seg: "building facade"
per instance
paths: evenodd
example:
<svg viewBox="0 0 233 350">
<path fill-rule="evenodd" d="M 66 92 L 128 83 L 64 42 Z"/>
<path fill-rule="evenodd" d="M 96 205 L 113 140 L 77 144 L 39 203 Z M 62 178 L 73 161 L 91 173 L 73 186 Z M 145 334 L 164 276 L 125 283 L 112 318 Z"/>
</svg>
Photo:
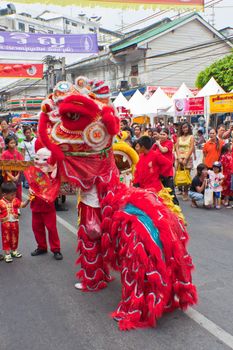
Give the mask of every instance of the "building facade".
<svg viewBox="0 0 233 350">
<path fill-rule="evenodd" d="M 89 58 L 71 65 L 67 67 L 67 71 L 73 77 L 79 75 L 94 76 L 100 79 L 104 79 L 108 81 L 111 87 L 112 91 L 126 90 L 142 86 L 147 86 L 151 85 L 177 87 L 184 82 L 191 88 L 195 88 L 195 81 L 199 72 L 204 69 L 212 63 L 230 53 L 232 49 L 232 43 L 224 36 L 209 24 L 198 14 L 194 13 L 172 20 L 166 19 L 137 32 L 111 45 L 107 54 L 101 56 Z"/>
<path fill-rule="evenodd" d="M 0 31 L 12 31 L 30 33 L 69 34 L 73 34 L 96 33 L 97 35 L 100 53 L 105 51 L 108 46 L 123 37 L 120 33 L 115 32 L 105 29 L 100 26 L 100 17 L 93 16 L 89 18 L 85 15 L 81 14 L 76 18 L 71 18 L 47 11 L 45 11 L 35 18 L 27 13 L 16 13 L 14 5 L 8 6 L 0 12 Z M 65 65 L 77 61 L 77 58 L 85 59 L 89 54 L 61 54 L 65 57 L 60 57 L 60 54 L 54 53 L 49 56 L 45 53 L 17 52 L 17 55 L 12 55 L 13 52 L 1 51 L 0 62 L 15 63 L 27 62 L 34 63 L 44 63 L 44 67 L 45 75 L 43 79 L 37 81 L 26 79 L 5 79 L 5 84 L 0 90 L 0 107 L 3 111 L 11 105 L 6 103 L 7 100 L 15 101 L 17 98 L 20 102 L 27 97 L 46 96 L 56 83 L 65 77 Z"/>
</svg>

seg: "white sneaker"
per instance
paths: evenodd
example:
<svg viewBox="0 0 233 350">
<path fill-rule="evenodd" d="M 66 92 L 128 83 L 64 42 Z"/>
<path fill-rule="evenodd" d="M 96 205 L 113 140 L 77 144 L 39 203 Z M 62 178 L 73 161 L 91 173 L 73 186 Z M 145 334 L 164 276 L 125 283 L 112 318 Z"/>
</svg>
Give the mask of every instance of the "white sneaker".
<svg viewBox="0 0 233 350">
<path fill-rule="evenodd" d="M 11 252 L 11 256 L 15 258 L 21 258 L 22 256 L 23 255 L 16 250 L 15 250 Z"/>
<path fill-rule="evenodd" d="M 13 260 L 11 254 L 6 254 L 4 257 L 5 262 L 8 263 L 13 262 Z"/>
<path fill-rule="evenodd" d="M 81 290 L 83 289 L 83 287 L 82 283 L 77 283 L 74 285 L 76 289 Z"/>
</svg>

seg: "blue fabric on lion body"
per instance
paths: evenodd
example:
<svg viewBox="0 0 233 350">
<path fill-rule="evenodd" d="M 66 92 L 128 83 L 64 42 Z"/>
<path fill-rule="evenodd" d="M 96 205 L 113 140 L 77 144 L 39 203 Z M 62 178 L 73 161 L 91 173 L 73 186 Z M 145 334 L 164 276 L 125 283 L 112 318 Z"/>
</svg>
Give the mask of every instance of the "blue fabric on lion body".
<svg viewBox="0 0 233 350">
<path fill-rule="evenodd" d="M 138 219 L 145 227 L 150 235 L 152 239 L 155 243 L 161 250 L 162 256 L 163 254 L 163 248 L 162 243 L 159 236 L 159 230 L 155 227 L 153 222 L 149 216 L 144 212 L 138 208 L 131 204 L 127 204 L 125 208 L 124 209 L 125 212 L 132 215 L 135 215 Z"/>
</svg>

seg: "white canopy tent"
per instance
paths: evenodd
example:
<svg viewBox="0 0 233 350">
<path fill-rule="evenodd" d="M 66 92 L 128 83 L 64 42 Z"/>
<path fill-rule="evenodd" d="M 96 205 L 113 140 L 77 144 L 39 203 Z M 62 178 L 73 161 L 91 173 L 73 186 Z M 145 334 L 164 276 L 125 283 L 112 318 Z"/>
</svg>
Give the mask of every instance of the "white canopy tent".
<svg viewBox="0 0 233 350">
<path fill-rule="evenodd" d="M 198 92 L 197 97 L 204 97 L 212 95 L 220 94 L 224 94 L 225 93 L 224 89 L 220 86 L 214 78 L 213 76 L 204 87 Z"/>
<path fill-rule="evenodd" d="M 175 108 L 174 101 L 177 99 L 181 99 L 194 97 L 193 93 L 192 92 L 187 86 L 185 83 L 182 83 L 178 90 L 175 93 L 171 98 L 173 102 L 172 106 L 168 109 L 167 114 L 174 117 L 174 122 L 175 120 Z"/>
<path fill-rule="evenodd" d="M 173 102 L 176 99 L 189 98 L 194 97 L 193 93 L 192 92 L 187 86 L 185 83 L 182 83 L 178 90 L 175 93 L 172 97 Z"/>
<path fill-rule="evenodd" d="M 210 120 L 209 101 L 209 96 L 219 94 L 223 94 L 225 93 L 224 89 L 220 86 L 214 78 L 213 76 L 204 87 L 198 92 L 197 97 L 204 97 L 205 99 L 205 111 L 206 129 L 206 135 L 208 138 L 208 132 Z"/>
<path fill-rule="evenodd" d="M 114 107 L 116 108 L 121 107 L 125 107 L 123 108 L 129 109 L 129 103 L 128 101 L 122 93 L 121 91 L 113 102 Z"/>
<path fill-rule="evenodd" d="M 136 91 L 133 95 L 128 102 L 129 102 L 129 106 L 128 104 L 131 113 L 136 116 L 139 115 L 148 115 L 150 112 L 148 106 L 148 100 L 141 94 L 139 90 L 136 90 Z"/>
<path fill-rule="evenodd" d="M 150 111 L 150 113 L 157 114 L 158 114 L 161 112 L 165 111 L 172 106 L 172 101 L 160 87 L 153 93 L 148 102 L 148 108 Z"/>
</svg>

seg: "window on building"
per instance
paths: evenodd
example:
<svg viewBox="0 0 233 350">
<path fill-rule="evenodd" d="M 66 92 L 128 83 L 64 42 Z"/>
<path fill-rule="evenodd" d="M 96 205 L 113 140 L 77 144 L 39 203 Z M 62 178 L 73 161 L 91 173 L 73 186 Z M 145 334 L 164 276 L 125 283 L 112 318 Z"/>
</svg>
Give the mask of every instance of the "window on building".
<svg viewBox="0 0 233 350">
<path fill-rule="evenodd" d="M 70 21 L 69 20 L 65 20 L 65 22 L 68 26 L 70 23 Z"/>
<path fill-rule="evenodd" d="M 72 26 L 77 27 L 77 23 L 73 22 L 72 21 Z"/>
<path fill-rule="evenodd" d="M 48 30 L 49 35 L 50 34 L 53 34 L 53 31 L 52 30 Z"/>
<path fill-rule="evenodd" d="M 30 25 L 29 26 L 29 32 L 31 33 L 35 33 L 35 27 Z"/>
<path fill-rule="evenodd" d="M 18 27 L 19 31 L 25 32 L 25 24 L 21 22 L 18 22 Z"/>
<path fill-rule="evenodd" d="M 131 67 L 131 71 L 130 75 L 133 76 L 138 76 L 138 65 L 134 65 L 132 66 Z"/>
</svg>

